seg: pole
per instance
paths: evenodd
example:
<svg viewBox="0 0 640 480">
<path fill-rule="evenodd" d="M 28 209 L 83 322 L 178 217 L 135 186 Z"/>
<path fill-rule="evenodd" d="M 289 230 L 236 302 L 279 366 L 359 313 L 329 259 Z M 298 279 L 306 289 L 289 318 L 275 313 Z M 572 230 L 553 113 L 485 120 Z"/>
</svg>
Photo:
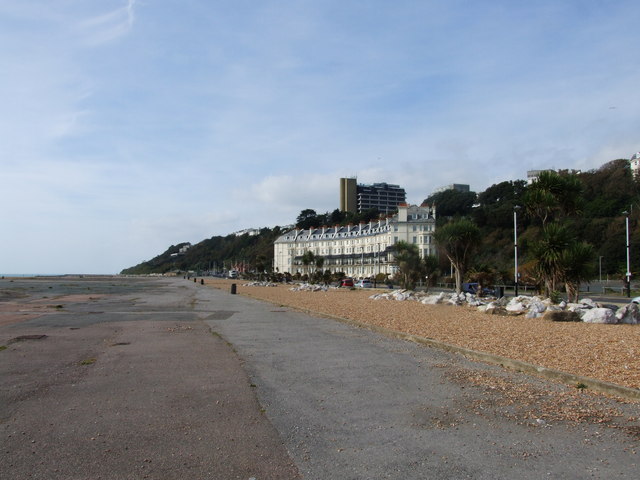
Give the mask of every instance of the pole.
<svg viewBox="0 0 640 480">
<path fill-rule="evenodd" d="M 626 289 L 627 297 L 630 298 L 630 289 L 631 291 L 630 282 L 631 275 L 630 268 L 630 256 L 629 233 L 629 217 L 627 212 L 624 212 L 626 216 L 625 218 L 626 230 L 626 261 L 627 265 L 626 278 Z"/>
<path fill-rule="evenodd" d="M 518 206 L 515 206 L 514 209 L 514 283 L 515 287 L 514 288 L 514 292 L 515 296 L 518 296 L 518 254 L 517 231 L 517 212 Z"/>
<path fill-rule="evenodd" d="M 599 282 L 602 283 L 602 260 L 603 256 L 599 256 Z"/>
</svg>

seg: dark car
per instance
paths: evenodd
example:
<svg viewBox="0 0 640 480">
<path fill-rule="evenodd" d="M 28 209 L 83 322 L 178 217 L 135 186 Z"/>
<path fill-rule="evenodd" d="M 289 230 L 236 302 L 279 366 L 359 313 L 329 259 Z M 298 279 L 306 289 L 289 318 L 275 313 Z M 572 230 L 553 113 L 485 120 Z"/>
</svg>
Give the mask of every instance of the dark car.
<svg viewBox="0 0 640 480">
<path fill-rule="evenodd" d="M 341 287 L 354 287 L 354 283 L 352 278 L 343 278 L 340 284 Z"/>
<path fill-rule="evenodd" d="M 479 283 L 474 283 L 468 282 L 470 283 L 463 283 L 462 287 L 462 291 L 465 293 L 477 294 L 479 285 L 477 284 Z M 483 288 L 482 292 L 484 296 L 485 295 L 494 295 L 495 293 L 496 292 L 492 289 L 488 288 Z"/>
</svg>

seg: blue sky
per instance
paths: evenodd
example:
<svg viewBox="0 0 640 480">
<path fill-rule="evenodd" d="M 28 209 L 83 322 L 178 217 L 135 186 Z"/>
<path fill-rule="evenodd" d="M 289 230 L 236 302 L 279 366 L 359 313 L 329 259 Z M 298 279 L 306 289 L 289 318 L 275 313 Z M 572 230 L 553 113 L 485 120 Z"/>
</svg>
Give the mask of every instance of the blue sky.
<svg viewBox="0 0 640 480">
<path fill-rule="evenodd" d="M 305 207 L 321 212 L 337 209 L 340 176 L 357 176 L 360 183 L 389 182 L 406 188 L 409 203 L 419 203 L 440 185 L 466 182 L 477 192 L 501 181 L 526 178 L 527 169 L 558 168 L 592 169 L 616 158 L 628 158 L 640 148 L 640 3 L 632 1 L 395 0 L 251 0 L 0 0 L 0 178 L 4 202 L 0 217 L 0 273 L 112 273 L 151 258 L 175 243 L 193 242 L 247 228 L 290 224 Z"/>
</svg>

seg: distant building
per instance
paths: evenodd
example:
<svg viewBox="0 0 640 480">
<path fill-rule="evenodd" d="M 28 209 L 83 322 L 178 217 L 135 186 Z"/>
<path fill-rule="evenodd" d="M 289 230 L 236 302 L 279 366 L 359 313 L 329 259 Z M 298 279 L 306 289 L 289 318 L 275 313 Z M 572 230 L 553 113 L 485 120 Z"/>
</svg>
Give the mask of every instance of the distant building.
<svg viewBox="0 0 640 480">
<path fill-rule="evenodd" d="M 640 176 L 640 152 L 637 152 L 631 157 L 630 162 L 630 166 L 632 173 L 634 177 L 638 177 L 639 174 Z"/>
<path fill-rule="evenodd" d="M 527 184 L 529 185 L 533 184 L 537 180 L 541 173 L 546 171 L 551 172 L 555 171 L 551 169 L 539 169 L 537 170 L 531 170 L 527 171 Z"/>
<path fill-rule="evenodd" d="M 583 172 L 579 169 L 564 169 L 560 170 L 550 169 L 541 169 L 539 170 L 531 170 L 527 171 L 527 184 L 530 185 L 537 181 L 541 173 L 546 172 L 552 172 L 557 173 L 561 175 L 578 175 Z"/>
<path fill-rule="evenodd" d="M 399 186 L 385 183 L 376 183 L 368 185 L 362 184 L 357 184 L 357 178 L 340 178 L 340 210 L 344 212 L 360 213 L 376 207 L 382 213 L 391 213 L 395 211 L 399 204 L 405 203 L 406 199 L 406 193 L 404 189 Z"/>
<path fill-rule="evenodd" d="M 393 247 L 399 240 L 416 245 L 421 256 L 435 255 L 436 251 L 433 236 L 435 229 L 435 207 L 427 206 L 409 206 L 405 202 L 397 207 L 399 212 L 386 218 L 356 225 L 313 228 L 308 230 L 294 229 L 283 234 L 274 242 L 274 270 L 283 273 L 308 273 L 308 267 L 303 265 L 302 256 L 309 250 L 316 256 L 324 259 L 323 269 L 329 270 L 333 273 L 342 272 L 351 277 L 370 277 L 379 273 L 394 274 L 397 268 L 394 263 Z"/>
<path fill-rule="evenodd" d="M 471 187 L 467 184 L 449 184 L 451 185 L 446 185 L 438 188 L 432 193 L 438 193 L 449 190 L 453 190 L 461 192 L 469 192 Z"/>
<path fill-rule="evenodd" d="M 339 207 L 341 212 L 348 212 L 357 213 L 357 178 L 340 178 L 340 202 Z"/>
<path fill-rule="evenodd" d="M 235 232 L 234 233 L 235 236 L 241 236 L 245 234 L 249 235 L 250 236 L 255 236 L 260 234 L 260 230 L 259 229 L 251 228 L 247 228 L 249 229 L 245 229 Z"/>
</svg>

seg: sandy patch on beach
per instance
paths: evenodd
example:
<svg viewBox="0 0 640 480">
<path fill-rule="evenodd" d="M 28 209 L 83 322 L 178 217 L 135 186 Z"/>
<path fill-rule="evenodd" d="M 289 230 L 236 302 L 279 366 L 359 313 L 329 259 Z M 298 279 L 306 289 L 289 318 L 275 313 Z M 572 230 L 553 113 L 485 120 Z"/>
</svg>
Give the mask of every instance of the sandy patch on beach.
<svg viewBox="0 0 640 480">
<path fill-rule="evenodd" d="M 97 300 L 109 296 L 105 294 L 72 294 L 70 295 L 63 295 L 47 298 L 43 298 L 29 303 L 35 304 L 39 304 L 44 303 L 49 304 L 56 303 L 54 304 L 73 303 L 88 303 L 93 300 Z"/>
<path fill-rule="evenodd" d="M 74 294 L 28 300 L 26 297 L 24 301 L 4 301 L 0 302 L 0 326 L 12 324 L 37 318 L 47 314 L 57 313 L 64 304 L 75 303 L 86 303 L 109 296 L 104 294 Z M 19 299 L 23 295 L 16 295 Z"/>
<path fill-rule="evenodd" d="M 343 290 L 333 289 L 326 292 L 291 292 L 290 286 L 264 287 L 244 286 L 241 280 L 205 279 L 206 285 L 228 290 L 233 282 L 237 284 L 237 293 L 276 304 L 342 318 L 429 338 L 458 346 L 501 356 L 633 388 L 640 388 L 640 326 L 553 322 L 541 319 L 527 319 L 523 317 L 495 316 L 482 313 L 473 308 L 438 305 L 425 305 L 411 301 L 373 300 L 369 298 L 373 290 Z"/>
</svg>

